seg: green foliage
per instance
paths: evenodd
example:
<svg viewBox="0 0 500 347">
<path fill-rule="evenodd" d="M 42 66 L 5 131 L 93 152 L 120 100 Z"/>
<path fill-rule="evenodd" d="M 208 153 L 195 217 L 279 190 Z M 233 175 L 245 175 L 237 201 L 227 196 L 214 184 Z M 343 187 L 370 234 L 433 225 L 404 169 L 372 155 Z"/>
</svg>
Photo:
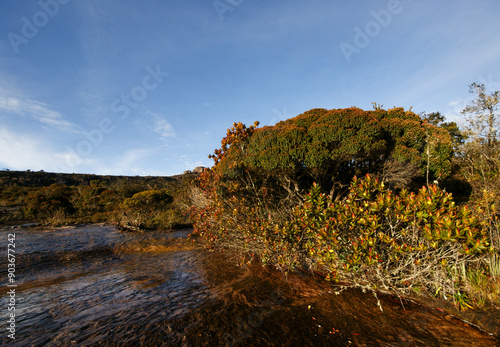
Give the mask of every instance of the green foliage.
<svg viewBox="0 0 500 347">
<path fill-rule="evenodd" d="M 431 124 L 424 123 L 418 115 L 400 108 L 391 109 L 387 111 L 380 108 L 368 112 L 357 108 L 334 110 L 314 109 L 296 117 L 271 126 L 253 130 L 243 141 L 245 145 L 243 150 L 238 146 L 226 151 L 227 155 L 224 159 L 232 163 L 238 162 L 238 170 L 247 169 L 255 175 L 265 176 L 264 180 L 280 178 L 278 184 L 285 187 L 285 182 L 291 182 L 301 189 L 307 190 L 313 181 L 319 182 L 324 190 L 328 191 L 337 186 L 347 185 L 354 175 L 363 175 L 367 173 L 380 173 L 385 162 L 392 158 L 400 162 L 412 163 L 421 168 L 420 176 L 423 177 L 428 159 L 426 141 L 429 134 L 433 141 L 429 154 L 432 159 L 430 163 L 430 172 L 433 179 L 444 178 L 450 174 L 451 166 L 452 143 L 448 132 Z M 230 176 L 231 172 L 220 166 L 220 171 Z M 215 161 L 217 167 L 220 161 Z"/>
<path fill-rule="evenodd" d="M 439 112 L 433 112 L 429 114 L 424 114 L 422 117 L 423 120 L 434 126 L 439 127 L 447 131 L 451 138 L 453 143 L 454 150 L 457 151 L 459 146 L 463 145 L 467 137 L 466 133 L 460 130 L 456 122 L 445 122 L 445 117 Z"/>
<path fill-rule="evenodd" d="M 0 212 L 0 223 L 12 224 L 25 219 L 48 224 L 85 223 L 97 223 L 107 222 L 134 229 L 147 228 L 166 229 L 190 226 L 189 216 L 183 214 L 188 208 L 187 190 L 193 178 L 186 175 L 174 177 L 122 177 L 69 174 L 59 174 L 40 172 L 9 172 L 0 172 L 0 206 L 4 206 Z"/>
<path fill-rule="evenodd" d="M 223 247 L 241 255 L 241 259 L 259 258 L 264 263 L 286 270 L 301 267 L 323 271 L 331 279 L 350 280 L 358 284 L 395 290 L 401 293 L 438 293 L 444 298 L 452 298 L 464 309 L 475 299 L 467 274 L 488 269 L 484 260 L 486 252 L 497 252 L 500 239 L 495 207 L 489 194 L 484 203 L 472 207 L 456 206 L 450 194 L 432 184 L 416 189 L 418 183 L 435 181 L 468 188 L 469 183 L 459 176 L 446 180 L 452 172 L 451 158 L 466 139 L 454 123 L 443 123 L 444 119 L 438 112 L 422 119 L 414 113 L 400 108 L 385 110 L 375 103 L 373 111 L 365 111 L 355 108 L 336 110 L 314 109 L 291 119 L 263 128 L 247 127 L 240 123 L 235 123 L 212 156 L 215 166 L 202 174 L 198 186 L 191 190 L 192 212 L 196 235 L 208 242 L 209 247 Z M 373 177 L 378 175 L 384 177 L 384 183 Z"/>
<path fill-rule="evenodd" d="M 280 235 L 272 225 L 261 225 L 262 221 L 271 217 L 276 222 L 289 220 L 292 207 L 302 202 L 304 195 L 315 182 L 333 197 L 341 197 L 353 176 L 381 172 L 387 160 L 410 164 L 418 169 L 416 176 L 423 177 L 427 164 L 433 179 L 446 177 L 450 172 L 451 139 L 446 131 L 423 122 L 418 115 L 400 108 L 385 110 L 378 108 L 372 111 L 364 111 L 355 107 L 337 110 L 314 109 L 270 127 L 257 128 L 258 122 L 249 127 L 235 122 L 221 142 L 221 147 L 210 156 L 214 161 L 214 167 L 201 176 L 200 189 L 193 198 L 193 214 L 196 218 L 195 231 L 208 239 L 230 245 L 237 245 L 247 236 L 254 246 L 263 251 L 258 254 L 271 257 L 265 240 L 257 236 L 256 226 L 262 232 L 272 232 L 276 235 Z M 276 236 L 271 247 L 282 248 L 283 240 Z M 434 140 L 431 147 L 426 144 L 429 133 Z M 238 230 L 239 234 L 235 237 L 228 230 Z M 293 247 L 286 252 L 293 258 Z"/>
<path fill-rule="evenodd" d="M 173 204 L 175 198 L 168 194 L 167 190 L 147 190 L 134 194 L 132 197 L 125 199 L 121 205 L 121 210 L 118 216 L 118 222 L 120 226 L 131 229 L 170 229 L 174 227 L 186 224 L 187 222 L 177 205 Z"/>
<path fill-rule="evenodd" d="M 304 245 L 294 243 L 292 248 L 288 249 L 289 241 L 298 236 L 304 243 L 308 234 L 294 235 L 283 235 L 280 225 L 290 219 L 291 208 L 302 203 L 305 194 L 315 182 L 332 198 L 341 196 L 353 176 L 381 171 L 388 160 L 411 164 L 420 169 L 421 178 L 427 166 L 433 178 L 445 178 L 450 171 L 451 139 L 446 131 L 422 121 L 418 115 L 400 108 L 394 108 L 386 111 L 379 107 L 372 111 L 364 111 L 355 107 L 337 110 L 314 109 L 291 119 L 279 123 L 274 126 L 257 129 L 257 123 L 248 128 L 240 123 L 235 123 L 212 156 L 215 166 L 201 176 L 200 189 L 193 198 L 196 232 L 212 241 L 238 249 L 245 239 L 260 251 L 256 252 L 273 263 L 273 254 L 268 248 L 286 248 L 289 255 L 294 252 L 304 253 Z M 301 255 L 295 257 L 290 255 L 289 259 L 300 262 Z M 433 139 L 432 146 L 427 142 L 430 134 Z M 274 220 L 269 224 L 264 220 Z"/>
<path fill-rule="evenodd" d="M 347 198 L 337 204 L 320 192 L 317 186 L 313 187 L 302 206 L 294 210 L 294 218 L 288 226 L 289 233 L 295 237 L 300 234 L 300 240 L 306 241 L 304 246 L 320 265 L 326 265 L 335 278 L 339 272 L 356 272 L 365 267 L 373 267 L 403 281 L 415 271 L 414 267 L 424 264 L 428 268 L 430 260 L 436 265 L 451 257 L 464 257 L 485 251 L 489 245 L 489 239 L 478 219 L 465 207 L 457 209 L 450 195 L 435 186 L 424 187 L 416 194 L 405 191 L 395 194 L 385 188 L 384 184 L 368 175 L 362 180 L 353 179 Z M 406 264 L 411 259 L 410 268 L 401 268 L 401 263 Z M 392 273 L 396 268 L 399 274 Z"/>
<path fill-rule="evenodd" d="M 48 187 L 44 187 L 38 190 L 29 193 L 25 200 L 24 212 L 26 217 L 31 218 L 36 218 L 51 217 L 57 213 L 70 214 L 74 212 L 74 207 L 70 201 L 73 193 L 73 189 L 65 185 L 57 184 L 53 184 Z"/>
<path fill-rule="evenodd" d="M 77 188 L 78 194 L 73 204 L 80 214 L 93 214 L 111 211 L 119 201 L 120 197 L 116 192 L 103 186 L 89 185 L 91 186 L 78 186 Z"/>
<path fill-rule="evenodd" d="M 157 207 L 161 207 L 173 201 L 173 197 L 167 194 L 166 190 L 147 190 L 135 194 L 130 198 L 126 199 L 123 203 L 124 208 L 139 207 L 146 211 L 150 211 L 155 209 Z"/>
<path fill-rule="evenodd" d="M 419 170 L 417 176 L 423 177 L 427 167 L 433 179 L 446 177 L 450 173 L 451 139 L 446 131 L 424 122 L 415 113 L 399 108 L 385 110 L 378 108 L 372 111 L 366 111 L 354 108 L 336 110 L 314 109 L 270 127 L 257 128 L 258 122 L 250 127 L 235 122 L 221 142 L 221 148 L 216 150 L 210 157 L 214 159 L 214 168 L 202 175 L 200 183 L 201 192 L 193 200 L 204 200 L 203 206 L 194 206 L 193 211 L 197 219 L 196 225 L 197 232 L 211 235 L 215 238 L 213 229 L 226 230 L 239 226 L 246 227 L 252 222 L 245 223 L 251 218 L 242 217 L 242 222 L 234 219 L 233 210 L 246 214 L 245 208 L 250 208 L 257 219 L 263 219 L 270 215 L 277 215 L 285 221 L 291 207 L 301 202 L 314 181 L 319 183 L 321 188 L 332 196 L 341 197 L 353 176 L 381 172 L 386 162 L 390 160 L 413 165 Z M 433 138 L 432 146 L 426 142 L 429 137 Z M 276 213 L 280 208 L 284 213 Z"/>
<path fill-rule="evenodd" d="M 282 269 L 306 267 L 325 271 L 331 279 L 348 279 L 375 287 L 381 286 L 407 293 L 415 288 L 420 292 L 434 293 L 437 289 L 466 307 L 467 293 L 453 274 L 457 266 L 467 264 L 490 247 L 491 241 L 484 223 L 466 207 L 456 207 L 451 195 L 434 186 L 424 187 L 415 193 L 403 189 L 397 194 L 369 175 L 362 180 L 354 179 L 344 199 L 334 195 L 331 188 L 343 184 L 355 174 L 380 171 L 387 161 L 411 164 L 419 168 L 421 178 L 427 171 L 433 179 L 446 177 L 451 171 L 452 140 L 447 131 L 421 119 L 414 113 L 397 108 L 386 111 L 380 108 L 369 112 L 352 108 L 345 110 L 331 110 L 315 109 L 297 117 L 263 129 L 247 128 L 240 123 L 229 129 L 220 149 L 213 156 L 215 167 L 201 176 L 200 187 L 192 193 L 195 234 L 208 241 L 210 246 L 228 248 L 242 255 L 241 259 L 256 258 Z M 316 178 L 329 186 L 325 189 L 313 182 Z"/>
</svg>

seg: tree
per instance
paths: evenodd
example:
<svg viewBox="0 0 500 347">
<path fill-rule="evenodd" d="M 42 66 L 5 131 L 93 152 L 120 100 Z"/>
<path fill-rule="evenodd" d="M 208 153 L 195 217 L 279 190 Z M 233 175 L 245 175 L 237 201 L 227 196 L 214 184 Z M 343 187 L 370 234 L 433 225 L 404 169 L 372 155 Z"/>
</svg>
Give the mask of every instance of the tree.
<svg viewBox="0 0 500 347">
<path fill-rule="evenodd" d="M 444 129 L 448 132 L 451 137 L 453 144 L 455 150 L 457 150 L 460 145 L 464 144 L 465 140 L 467 139 L 467 135 L 461 131 L 456 122 L 444 122 L 446 118 L 439 112 L 431 112 L 433 113 L 426 114 L 424 113 L 421 115 L 423 120 L 433 125 Z"/>
<path fill-rule="evenodd" d="M 471 103 L 462 110 L 462 114 L 466 116 L 469 123 L 469 132 L 474 136 L 482 139 L 486 138 L 487 148 L 490 151 L 492 147 L 497 141 L 498 127 L 500 118 L 498 112 L 500 104 L 500 92 L 498 91 L 492 92 L 489 96 L 486 92 L 484 84 L 473 83 L 468 87 L 470 88 L 469 93 L 476 94 L 476 98 Z"/>
<path fill-rule="evenodd" d="M 438 126 L 444 122 L 445 118 L 440 112 L 434 112 L 427 114 L 423 113 L 422 115 L 422 119 L 433 125 Z"/>
<path fill-rule="evenodd" d="M 459 128 L 455 122 L 444 122 L 446 118 L 439 112 L 434 112 L 426 114 L 422 112 L 421 116 L 426 130 L 426 182 L 429 186 L 429 178 L 431 162 L 433 161 L 431 154 L 431 149 L 442 141 L 436 138 L 437 134 L 432 130 L 438 127 L 445 130 L 451 138 L 453 146 L 454 152 L 459 151 L 459 148 L 464 142 L 467 137 Z"/>
<path fill-rule="evenodd" d="M 469 138 L 462 148 L 460 163 L 462 174 L 470 183 L 473 189 L 472 200 L 480 215 L 491 223 L 490 234 L 491 239 L 495 241 L 496 247 L 500 246 L 500 232 L 498 226 L 494 221 L 498 221 L 498 208 L 500 201 L 500 143 L 498 137 L 498 128 L 500 121 L 500 116 L 498 112 L 500 107 L 500 91 L 495 91 L 488 95 L 483 84 L 472 83 L 470 87 L 470 92 L 476 94 L 476 98 L 461 112 L 467 117 Z"/>
<path fill-rule="evenodd" d="M 268 180 L 272 178 L 281 179 L 283 187 L 291 182 L 300 190 L 308 190 L 314 181 L 329 191 L 346 188 L 354 175 L 360 176 L 370 173 L 379 174 L 388 160 L 393 159 L 399 162 L 416 165 L 421 171 L 418 175 L 423 176 L 425 169 L 426 133 L 431 130 L 436 142 L 430 150 L 433 160 L 429 168 L 431 176 L 435 179 L 447 177 L 450 169 L 451 140 L 447 132 L 433 125 L 425 126 L 420 117 L 414 113 L 400 108 L 385 110 L 379 107 L 372 111 L 366 111 L 353 107 L 346 109 L 327 110 L 323 109 L 313 109 L 293 118 L 279 123 L 274 126 L 257 129 L 248 141 L 244 162 L 247 168 L 267 174 Z"/>
</svg>

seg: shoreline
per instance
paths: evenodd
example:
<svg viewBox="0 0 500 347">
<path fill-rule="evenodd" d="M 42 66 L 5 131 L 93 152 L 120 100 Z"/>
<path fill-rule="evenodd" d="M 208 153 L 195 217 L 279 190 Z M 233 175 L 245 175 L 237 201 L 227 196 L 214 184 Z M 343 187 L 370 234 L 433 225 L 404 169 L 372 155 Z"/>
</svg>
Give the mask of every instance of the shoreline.
<svg viewBox="0 0 500 347">
<path fill-rule="evenodd" d="M 371 290 L 384 301 L 399 301 L 404 310 L 404 302 L 410 302 L 413 304 L 418 305 L 428 310 L 437 311 L 441 314 L 450 319 L 455 319 L 480 331 L 495 337 L 500 340 L 500 308 L 493 306 L 487 307 L 480 309 L 469 309 L 465 311 L 458 310 L 452 301 L 445 301 L 426 296 L 403 296 L 389 291 Z M 183 229 L 189 229 L 188 227 L 165 230 L 133 230 L 122 228 L 114 223 L 70 223 L 63 225 L 52 225 L 29 221 L 17 221 L 18 223 L 7 225 L 0 225 L 0 231 L 8 232 L 12 230 L 48 228 L 54 231 L 70 227 L 99 226 L 111 226 L 121 231 L 132 232 L 146 232 L 150 231 L 159 232 L 174 232 Z M 337 288 L 351 290 L 361 289 L 355 284 L 342 282 L 338 284 L 331 283 L 332 292 Z M 320 273 L 316 273 L 315 281 L 325 281 L 324 276 Z M 296 270 L 291 273 L 295 276 L 300 276 L 305 274 Z M 262 267 L 264 271 L 269 271 L 269 268 Z M 271 268 L 273 272 L 278 270 Z"/>
<path fill-rule="evenodd" d="M 332 295 L 337 291 L 341 292 L 344 290 L 354 291 L 359 290 L 373 293 L 377 300 L 381 301 L 399 303 L 405 311 L 404 302 L 419 306 L 429 311 L 433 311 L 437 314 L 443 315 L 447 319 L 456 319 L 462 323 L 474 328 L 481 332 L 489 335 L 495 337 L 500 345 L 500 307 L 492 306 L 486 306 L 480 309 L 478 308 L 464 310 L 459 310 L 452 300 L 447 301 L 423 295 L 403 295 L 390 291 L 375 289 L 371 289 L 355 283 L 345 282 L 341 281 L 337 283 L 329 282 L 325 280 L 326 275 L 320 272 L 314 271 L 313 273 L 303 270 L 295 270 L 288 273 L 293 276 L 304 277 L 313 277 L 315 282 L 319 282 L 330 283 Z M 258 266 L 262 267 L 263 271 L 281 272 L 271 266 L 264 266 L 260 263 L 243 266 L 248 268 Z M 283 278 L 289 277 L 282 273 Z M 223 251 L 219 250 L 222 254 L 227 253 Z"/>
</svg>

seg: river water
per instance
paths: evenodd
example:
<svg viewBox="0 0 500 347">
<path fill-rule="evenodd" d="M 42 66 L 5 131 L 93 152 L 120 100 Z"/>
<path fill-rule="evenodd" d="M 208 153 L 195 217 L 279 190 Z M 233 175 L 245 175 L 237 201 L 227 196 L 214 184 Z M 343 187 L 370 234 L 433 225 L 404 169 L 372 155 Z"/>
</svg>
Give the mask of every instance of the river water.
<svg viewBox="0 0 500 347">
<path fill-rule="evenodd" d="M 50 230 L 25 228 L 0 231 L 1 276 L 0 281 L 0 344 L 17 346 L 136 346 L 227 346 L 403 346 L 464 345 L 493 346 L 498 344 L 498 339 L 438 310 L 388 296 L 375 296 L 357 289 L 340 290 L 310 274 L 287 275 L 255 265 L 244 268 L 235 266 L 226 254 L 206 251 L 192 246 L 185 240 L 190 230 L 183 230 L 172 233 L 138 233 L 122 232 L 111 226 L 82 226 Z M 8 311 L 12 287 L 8 287 L 7 260 L 8 234 L 15 234 L 15 311 Z M 15 335 L 8 331 L 10 313 L 15 313 Z"/>
</svg>

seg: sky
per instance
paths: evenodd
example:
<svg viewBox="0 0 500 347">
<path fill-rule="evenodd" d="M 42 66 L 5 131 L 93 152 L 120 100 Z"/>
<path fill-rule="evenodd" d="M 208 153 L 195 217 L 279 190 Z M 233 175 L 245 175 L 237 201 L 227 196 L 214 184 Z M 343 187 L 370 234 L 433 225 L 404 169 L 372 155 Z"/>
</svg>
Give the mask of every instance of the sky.
<svg viewBox="0 0 500 347">
<path fill-rule="evenodd" d="M 473 82 L 484 83 L 488 91 L 500 90 L 500 0 L 455 1 L 407 0 L 356 1 L 338 0 L 143 0 L 0 0 L 0 169 L 113 175 L 170 176 L 201 166 L 212 166 L 209 158 L 233 123 L 271 125 L 314 108 L 336 109 L 354 106 L 370 110 L 374 101 L 385 108 L 404 107 L 417 113 L 439 111 L 450 121 L 463 122 L 460 112 L 472 99 L 468 86 Z"/>
</svg>

